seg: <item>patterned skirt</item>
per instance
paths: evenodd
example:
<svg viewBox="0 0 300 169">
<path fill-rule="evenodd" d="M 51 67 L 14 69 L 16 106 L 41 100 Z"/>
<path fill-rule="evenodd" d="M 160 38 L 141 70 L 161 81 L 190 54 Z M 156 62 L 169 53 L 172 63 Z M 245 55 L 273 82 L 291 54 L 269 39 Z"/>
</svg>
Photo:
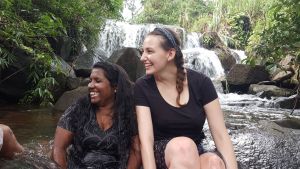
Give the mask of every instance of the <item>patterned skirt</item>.
<svg viewBox="0 0 300 169">
<path fill-rule="evenodd" d="M 156 166 L 157 169 L 167 169 L 167 167 L 165 161 L 165 150 L 167 143 L 172 139 L 167 139 L 165 140 L 159 140 L 154 142 L 154 154 L 155 158 Z M 199 155 L 209 151 L 205 151 L 203 147 L 201 141 L 198 145 L 197 143 L 197 147 Z M 211 152 L 216 153 L 224 162 L 224 160 L 221 154 L 216 150 L 215 150 Z"/>
</svg>

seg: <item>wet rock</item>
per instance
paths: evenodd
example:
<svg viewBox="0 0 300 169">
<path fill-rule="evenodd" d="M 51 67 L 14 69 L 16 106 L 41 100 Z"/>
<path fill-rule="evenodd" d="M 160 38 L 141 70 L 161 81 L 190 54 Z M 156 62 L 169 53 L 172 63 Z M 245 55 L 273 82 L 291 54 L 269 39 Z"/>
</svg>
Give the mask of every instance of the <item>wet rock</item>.
<svg viewBox="0 0 300 169">
<path fill-rule="evenodd" d="M 56 55 L 60 56 L 63 59 L 68 62 L 73 62 L 74 58 L 74 57 L 71 56 L 72 46 L 72 39 L 66 36 L 61 36 L 63 37 L 59 37 L 51 38 L 53 37 L 48 37 L 48 41 L 53 49 Z"/>
<path fill-rule="evenodd" d="M 9 66 L 9 68 L 2 70 L 0 76 L 1 83 L 0 84 L 0 100 L 5 100 L 8 102 L 14 102 L 12 103 L 18 102 L 19 99 L 23 97 L 26 91 L 30 89 L 30 84 L 26 83 L 29 75 L 29 71 L 25 70 L 23 65 L 18 63 Z"/>
<path fill-rule="evenodd" d="M 276 87 L 278 86 L 270 85 L 265 85 L 251 84 L 249 88 L 249 89 L 248 93 L 251 94 L 255 94 L 255 95 L 259 94 L 259 97 L 263 98 L 267 98 L 270 99 L 270 98 L 275 96 L 276 97 L 287 97 L 293 95 L 295 92 L 293 90 L 282 88 Z"/>
<path fill-rule="evenodd" d="M 226 77 L 226 81 L 223 81 L 222 83 L 224 91 L 228 90 L 229 92 L 246 93 L 248 92 L 249 87 L 251 84 L 255 84 L 261 81 L 269 81 L 269 73 L 266 71 L 264 66 L 259 66 L 257 65 L 253 67 L 249 65 L 239 64 L 235 64 L 229 72 Z"/>
<path fill-rule="evenodd" d="M 88 94 L 88 87 L 86 86 L 82 86 L 70 91 L 66 91 L 58 100 L 55 104 L 54 107 L 54 109 L 60 111 L 64 111 L 66 109 L 79 98 L 83 96 Z"/>
<path fill-rule="evenodd" d="M 260 121 L 257 128 L 251 129 L 244 129 L 237 132 L 233 139 L 235 146 L 238 160 L 241 164 L 241 168 L 288 168 L 295 169 L 299 166 L 300 162 L 298 158 L 300 154 L 300 143 L 299 139 L 300 134 L 297 130 L 286 128 L 281 127 L 275 123 L 270 121 Z"/>
<path fill-rule="evenodd" d="M 300 100 L 299 95 L 297 98 L 297 95 L 292 95 L 294 96 L 291 96 L 287 98 L 279 98 L 278 103 L 280 108 L 289 109 L 294 109 L 292 108 L 299 109 L 300 107 Z"/>
<path fill-rule="evenodd" d="M 0 100 L 5 100 L 9 102 L 15 103 L 25 95 L 25 92 L 29 90 L 32 86 L 32 82 L 28 81 L 30 73 L 29 67 L 32 61 L 32 58 L 26 54 L 21 52 L 16 52 L 16 61 L 11 65 L 7 68 L 1 70 L 0 77 L 1 82 L 0 85 Z M 59 61 L 57 65 L 51 65 L 51 70 L 55 78 L 58 83 L 55 89 L 49 89 L 55 93 L 54 96 L 60 96 L 65 88 L 65 79 L 68 77 L 75 77 L 75 74 L 72 68 L 64 60 L 59 57 L 56 58 Z M 59 70 L 60 72 L 56 71 Z"/>
<path fill-rule="evenodd" d="M 300 119 L 294 118 L 288 118 L 290 119 L 286 119 L 274 121 L 275 123 L 282 127 L 294 129 L 300 129 Z"/>
<path fill-rule="evenodd" d="M 97 62 L 105 61 L 107 58 L 106 54 L 105 52 L 100 50 L 101 49 L 92 49 L 94 50 L 89 50 L 83 54 L 79 56 L 78 57 L 74 62 L 74 69 L 77 77 L 89 77 L 89 76 L 91 72 L 92 66 Z"/>
<path fill-rule="evenodd" d="M 131 80 L 134 81 L 138 78 L 145 74 L 145 71 L 144 66 L 140 60 L 140 52 L 135 48 L 124 48 L 114 52 L 108 60 L 109 61 L 117 64 L 124 68 L 128 74 Z"/>
</svg>

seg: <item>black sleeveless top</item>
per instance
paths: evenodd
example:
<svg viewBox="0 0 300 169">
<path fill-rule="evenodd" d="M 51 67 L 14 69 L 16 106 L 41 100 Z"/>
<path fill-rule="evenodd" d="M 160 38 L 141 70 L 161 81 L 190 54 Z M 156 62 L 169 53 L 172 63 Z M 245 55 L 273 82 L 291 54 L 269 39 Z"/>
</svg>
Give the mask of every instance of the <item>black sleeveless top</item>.
<svg viewBox="0 0 300 169">
<path fill-rule="evenodd" d="M 166 102 L 160 94 L 155 81 L 153 75 L 144 76 L 137 80 L 135 86 L 134 93 L 135 91 L 135 104 L 138 106 L 145 106 L 150 108 L 153 126 L 154 134 L 154 141 L 160 140 L 174 138 L 172 137 L 184 136 L 188 137 L 192 139 L 198 144 L 204 137 L 202 130 L 206 119 L 206 114 L 205 114 L 203 106 L 212 101 L 219 97 L 218 96 L 210 78 L 209 78 L 203 74 L 187 68 L 187 75 L 189 94 L 189 99 L 187 104 L 179 108 L 171 105 Z"/>
</svg>

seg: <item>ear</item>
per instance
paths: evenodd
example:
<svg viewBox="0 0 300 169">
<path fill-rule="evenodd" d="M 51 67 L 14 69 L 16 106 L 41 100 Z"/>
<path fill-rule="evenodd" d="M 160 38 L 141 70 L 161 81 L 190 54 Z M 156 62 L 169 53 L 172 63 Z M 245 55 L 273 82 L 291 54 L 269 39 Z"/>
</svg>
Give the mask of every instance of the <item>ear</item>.
<svg viewBox="0 0 300 169">
<path fill-rule="evenodd" d="M 170 61 L 174 59 L 176 54 L 176 50 L 173 48 L 169 50 L 168 53 L 168 61 Z"/>
</svg>

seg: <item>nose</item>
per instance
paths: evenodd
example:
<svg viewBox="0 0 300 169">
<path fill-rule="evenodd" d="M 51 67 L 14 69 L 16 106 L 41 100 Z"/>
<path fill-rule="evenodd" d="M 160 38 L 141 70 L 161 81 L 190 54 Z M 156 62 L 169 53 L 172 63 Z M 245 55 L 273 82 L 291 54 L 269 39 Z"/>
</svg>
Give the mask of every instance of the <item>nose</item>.
<svg viewBox="0 0 300 169">
<path fill-rule="evenodd" d="M 142 61 L 142 62 L 146 60 L 146 55 L 144 51 L 141 56 L 140 61 Z"/>
<path fill-rule="evenodd" d="M 94 84 L 91 80 L 88 84 L 88 88 L 93 88 L 94 86 Z"/>
</svg>

